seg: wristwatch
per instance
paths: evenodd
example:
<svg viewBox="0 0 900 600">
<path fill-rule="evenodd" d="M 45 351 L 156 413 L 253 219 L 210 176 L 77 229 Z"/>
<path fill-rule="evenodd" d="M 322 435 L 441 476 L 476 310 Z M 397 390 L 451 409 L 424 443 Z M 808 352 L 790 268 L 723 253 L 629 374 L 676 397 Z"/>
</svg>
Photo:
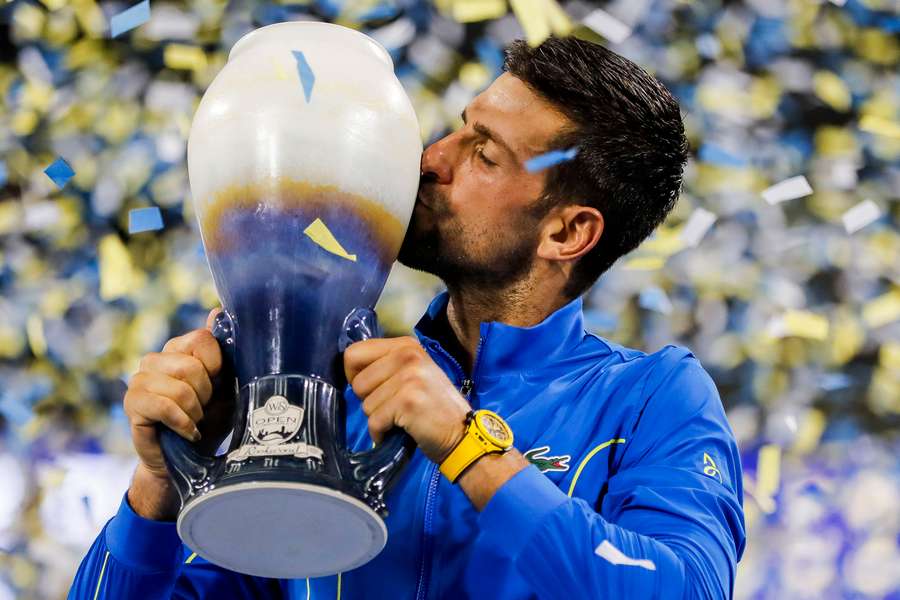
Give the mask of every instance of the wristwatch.
<svg viewBox="0 0 900 600">
<path fill-rule="evenodd" d="M 467 428 L 463 438 L 440 465 L 440 471 L 451 483 L 455 483 L 461 474 L 478 459 L 486 454 L 505 453 L 513 446 L 513 432 L 504 420 L 493 411 L 482 409 L 475 411 L 471 411 L 467 414 L 466 421 Z"/>
</svg>

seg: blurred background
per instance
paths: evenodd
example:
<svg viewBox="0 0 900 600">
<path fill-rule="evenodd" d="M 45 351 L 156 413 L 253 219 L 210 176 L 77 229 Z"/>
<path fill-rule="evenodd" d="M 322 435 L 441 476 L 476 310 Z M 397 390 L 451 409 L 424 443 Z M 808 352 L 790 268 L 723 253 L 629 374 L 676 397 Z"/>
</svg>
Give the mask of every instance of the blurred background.
<svg viewBox="0 0 900 600">
<path fill-rule="evenodd" d="M 125 2 L 85 0 L 12 0 L 0 5 L 0 599 L 63 599 L 82 555 L 121 500 L 135 463 L 121 398 L 142 354 L 159 350 L 167 339 L 203 325 L 209 308 L 218 304 L 192 210 L 185 160 L 186 141 L 195 106 L 240 36 L 259 26 L 286 20 L 326 20 L 359 29 L 379 40 L 393 55 L 396 71 L 416 107 L 426 144 L 459 126 L 459 111 L 500 73 L 503 45 L 522 36 L 535 45 L 552 32 L 601 42 L 653 72 L 680 98 L 692 151 L 682 198 L 663 228 L 597 283 L 584 299 L 588 329 L 617 342 L 652 352 L 668 342 L 689 346 L 715 379 L 743 453 L 749 545 L 739 568 L 736 598 L 900 598 L 900 228 L 900 0 L 617 0 L 606 2 L 539 0 L 370 0 Z M 388 335 L 407 335 L 441 284 L 431 277 L 396 266 L 377 309 Z"/>
</svg>

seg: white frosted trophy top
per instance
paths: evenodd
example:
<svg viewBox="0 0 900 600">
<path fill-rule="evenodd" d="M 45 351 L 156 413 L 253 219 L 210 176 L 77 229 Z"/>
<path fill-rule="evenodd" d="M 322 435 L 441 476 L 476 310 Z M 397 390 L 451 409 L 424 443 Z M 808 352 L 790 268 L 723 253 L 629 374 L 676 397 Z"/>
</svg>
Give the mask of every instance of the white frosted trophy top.
<svg viewBox="0 0 900 600">
<path fill-rule="evenodd" d="M 396 217 L 404 227 L 408 224 L 418 187 L 422 144 L 418 122 L 412 104 L 393 72 L 392 59 L 380 44 L 360 32 L 334 24 L 311 22 L 287 22 L 265 26 L 242 37 L 231 50 L 228 61 L 203 96 L 194 117 L 188 143 L 188 164 L 192 195 L 200 213 L 219 191 L 231 185 L 263 184 L 282 178 L 335 186 L 345 192 L 359 194 L 376 201 Z M 300 77 L 294 52 L 302 52 L 315 78 L 308 103 Z"/>
</svg>

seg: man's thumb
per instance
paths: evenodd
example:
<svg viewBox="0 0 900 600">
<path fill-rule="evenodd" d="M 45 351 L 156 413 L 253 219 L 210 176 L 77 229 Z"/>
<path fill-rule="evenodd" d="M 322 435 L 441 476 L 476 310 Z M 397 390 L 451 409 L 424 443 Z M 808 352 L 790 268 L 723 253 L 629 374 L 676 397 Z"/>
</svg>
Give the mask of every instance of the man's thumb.
<svg viewBox="0 0 900 600">
<path fill-rule="evenodd" d="M 216 307 L 212 309 L 208 315 L 206 323 L 206 328 L 211 331 L 214 325 L 216 315 L 222 310 L 221 307 Z"/>
</svg>

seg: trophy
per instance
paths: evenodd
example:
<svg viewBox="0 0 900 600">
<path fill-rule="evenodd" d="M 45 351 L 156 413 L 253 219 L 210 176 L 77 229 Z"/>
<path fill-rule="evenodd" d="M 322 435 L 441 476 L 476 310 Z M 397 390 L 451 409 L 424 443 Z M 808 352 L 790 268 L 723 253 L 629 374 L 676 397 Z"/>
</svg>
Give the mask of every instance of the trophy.
<svg viewBox="0 0 900 600">
<path fill-rule="evenodd" d="M 401 429 L 394 429 L 378 447 L 360 452 L 347 450 L 342 352 L 352 342 L 379 335 L 374 310 L 409 223 L 418 189 L 422 143 L 415 111 L 393 70 L 392 58 L 380 44 L 358 31 L 329 23 L 287 22 L 265 26 L 243 36 L 231 50 L 227 62 L 201 98 L 192 123 L 187 147 L 190 186 L 208 262 L 222 307 L 213 330 L 228 369 L 234 374 L 237 399 L 230 444 L 223 454 L 211 455 L 160 424 L 160 444 L 182 502 L 176 527 L 183 542 L 201 557 L 232 571 L 273 578 L 299 578 L 331 575 L 358 567 L 375 557 L 387 542 L 385 493 L 408 460 L 415 444 Z"/>
</svg>

